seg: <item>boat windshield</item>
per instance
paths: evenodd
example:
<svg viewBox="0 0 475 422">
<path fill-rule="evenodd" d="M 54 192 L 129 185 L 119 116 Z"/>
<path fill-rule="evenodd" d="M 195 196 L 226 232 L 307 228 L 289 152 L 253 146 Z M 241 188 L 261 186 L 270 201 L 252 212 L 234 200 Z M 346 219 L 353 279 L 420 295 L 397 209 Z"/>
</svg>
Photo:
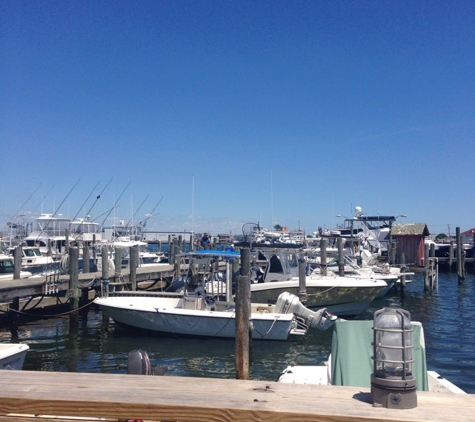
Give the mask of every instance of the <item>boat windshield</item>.
<svg viewBox="0 0 475 422">
<path fill-rule="evenodd" d="M 0 274 L 13 274 L 14 270 L 13 262 L 14 261 L 6 259 L 8 260 L 1 260 L 0 263 Z"/>
</svg>

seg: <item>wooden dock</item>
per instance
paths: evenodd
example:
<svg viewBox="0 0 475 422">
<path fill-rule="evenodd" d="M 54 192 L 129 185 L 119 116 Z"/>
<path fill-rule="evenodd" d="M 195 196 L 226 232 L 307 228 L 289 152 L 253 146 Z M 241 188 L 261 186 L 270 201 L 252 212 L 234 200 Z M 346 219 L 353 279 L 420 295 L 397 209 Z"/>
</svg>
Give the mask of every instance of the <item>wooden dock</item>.
<svg viewBox="0 0 475 422">
<path fill-rule="evenodd" d="M 70 417 L 84 418 L 104 418 L 109 421 L 136 419 L 151 421 L 207 422 L 212 421 L 308 422 L 391 421 L 423 422 L 430 421 L 452 422 L 473 420 L 475 412 L 475 395 L 466 395 L 417 392 L 417 408 L 404 410 L 373 407 L 369 390 L 352 387 L 289 384 L 273 382 L 206 378 L 194 378 L 167 376 L 147 376 L 120 374 L 76 373 L 23 371 L 4 371 L 0 372 L 0 421 L 25 421 L 34 419 L 50 421 L 66 420 Z M 40 415 L 51 415 L 43 420 Z"/>
<path fill-rule="evenodd" d="M 68 305 L 68 300 L 76 294 L 81 298 L 82 302 L 90 300 L 94 295 L 96 291 L 100 292 L 102 273 L 98 272 L 78 274 L 77 288 L 78 292 L 71 290 L 70 275 L 57 275 L 53 277 L 34 277 L 2 281 L 0 285 L 0 317 L 10 311 L 26 313 L 33 310 L 37 311 L 60 304 Z M 174 269 L 172 265 L 162 266 L 150 266 L 137 268 L 134 275 L 135 281 L 143 287 L 165 279 L 173 275 Z M 122 269 L 120 274 L 112 274 L 108 281 L 109 289 L 114 290 L 125 290 L 130 289 L 131 282 L 129 269 Z"/>
</svg>

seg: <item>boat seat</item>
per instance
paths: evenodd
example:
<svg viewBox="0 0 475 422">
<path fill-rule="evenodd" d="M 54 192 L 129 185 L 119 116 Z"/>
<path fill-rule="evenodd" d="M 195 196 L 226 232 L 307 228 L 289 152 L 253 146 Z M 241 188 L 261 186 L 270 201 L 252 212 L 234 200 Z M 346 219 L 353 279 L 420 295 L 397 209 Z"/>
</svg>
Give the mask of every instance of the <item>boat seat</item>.
<svg viewBox="0 0 475 422">
<path fill-rule="evenodd" d="M 331 353 L 329 362 L 331 378 L 330 383 L 334 385 L 354 386 L 363 387 L 370 387 L 370 381 L 373 370 L 373 360 L 371 357 L 373 354 L 373 321 L 368 321 L 346 320 L 338 319 L 334 325 Z M 413 355 L 414 361 L 412 366 L 413 374 L 416 379 L 417 386 L 417 390 L 424 391 L 428 391 L 428 384 L 426 358 L 423 328 L 421 322 L 411 322 L 413 330 L 412 334 L 413 348 Z"/>
</svg>

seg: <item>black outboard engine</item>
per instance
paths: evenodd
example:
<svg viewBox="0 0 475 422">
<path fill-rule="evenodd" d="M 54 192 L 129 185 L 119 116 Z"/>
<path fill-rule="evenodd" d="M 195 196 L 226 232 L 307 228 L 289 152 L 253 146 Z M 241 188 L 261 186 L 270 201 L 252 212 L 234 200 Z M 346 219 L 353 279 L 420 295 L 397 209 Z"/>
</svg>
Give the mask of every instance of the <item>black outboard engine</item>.
<svg viewBox="0 0 475 422">
<path fill-rule="evenodd" d="M 152 371 L 150 361 L 147 352 L 143 350 L 137 349 L 129 352 L 127 366 L 127 374 L 142 375 L 151 375 Z"/>
<path fill-rule="evenodd" d="M 127 373 L 135 375 L 164 375 L 168 370 L 168 366 L 164 365 L 158 366 L 151 366 L 150 360 L 146 351 L 139 349 L 129 352 L 127 366 Z"/>
</svg>

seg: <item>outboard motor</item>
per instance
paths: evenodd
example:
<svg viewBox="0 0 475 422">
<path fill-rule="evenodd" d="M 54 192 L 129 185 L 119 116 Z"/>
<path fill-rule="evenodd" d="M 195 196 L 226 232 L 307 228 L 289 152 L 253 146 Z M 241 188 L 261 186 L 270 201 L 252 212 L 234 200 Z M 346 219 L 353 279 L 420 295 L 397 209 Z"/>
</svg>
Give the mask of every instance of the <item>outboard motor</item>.
<svg viewBox="0 0 475 422">
<path fill-rule="evenodd" d="M 127 374 L 142 375 L 151 375 L 152 371 L 151 372 L 151 367 L 150 360 L 146 351 L 138 349 L 133 351 L 129 352 L 128 356 L 127 367 Z"/>
<path fill-rule="evenodd" d="M 338 317 L 330 313 L 324 308 L 320 309 L 317 311 L 312 311 L 304 306 L 300 301 L 298 297 L 288 292 L 283 292 L 278 298 L 275 307 L 275 312 L 285 314 L 292 313 L 305 319 L 310 327 L 316 328 L 323 331 L 331 327 Z"/>
<path fill-rule="evenodd" d="M 139 349 L 129 352 L 127 366 L 127 373 L 135 375 L 164 375 L 168 371 L 168 367 L 166 365 L 160 366 L 152 366 L 148 355 L 146 351 Z"/>
</svg>

